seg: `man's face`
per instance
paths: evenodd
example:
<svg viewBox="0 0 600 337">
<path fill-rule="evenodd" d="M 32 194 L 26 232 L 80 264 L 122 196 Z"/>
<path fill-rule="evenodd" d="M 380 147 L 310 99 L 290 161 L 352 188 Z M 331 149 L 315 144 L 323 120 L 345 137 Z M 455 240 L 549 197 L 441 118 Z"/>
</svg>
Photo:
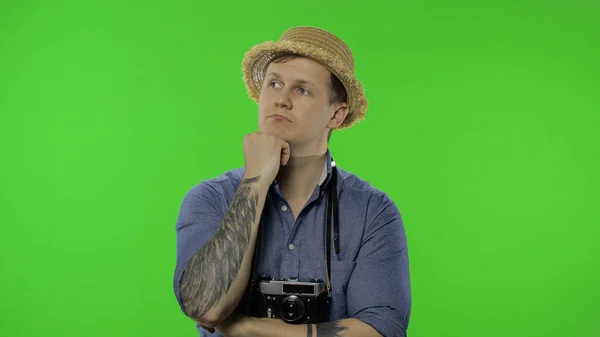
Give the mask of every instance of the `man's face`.
<svg viewBox="0 0 600 337">
<path fill-rule="evenodd" d="M 330 89 L 330 72 L 319 63 L 306 58 L 297 57 L 281 63 L 271 63 L 267 69 L 259 100 L 259 118 L 258 122 L 261 132 L 277 136 L 296 146 L 311 143 L 327 142 L 327 136 L 328 128 L 336 126 L 336 122 L 331 120 L 340 104 L 329 105 Z"/>
</svg>

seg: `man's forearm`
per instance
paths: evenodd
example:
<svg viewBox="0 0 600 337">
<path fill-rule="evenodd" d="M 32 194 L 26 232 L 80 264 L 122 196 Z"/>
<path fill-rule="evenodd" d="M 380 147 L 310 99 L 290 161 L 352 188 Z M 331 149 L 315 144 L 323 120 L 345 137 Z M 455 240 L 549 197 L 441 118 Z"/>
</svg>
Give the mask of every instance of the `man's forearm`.
<svg viewBox="0 0 600 337">
<path fill-rule="evenodd" d="M 289 324 L 281 320 L 264 318 L 259 319 L 257 318 L 249 321 L 248 326 L 249 337 L 279 337 L 283 336 L 288 337 L 382 337 L 376 330 L 369 325 L 357 319 L 350 318 L 336 321 L 317 324 L 301 325 L 303 324 Z"/>
<path fill-rule="evenodd" d="M 243 180 L 235 194 L 229 208 L 216 232 L 207 242 L 190 260 L 184 271 L 180 287 L 181 298 L 187 315 L 191 318 L 208 326 L 218 325 L 219 320 L 227 317 L 239 302 L 246 288 L 251 266 L 251 262 L 257 234 L 258 225 L 266 197 L 267 188 L 258 177 Z"/>
</svg>

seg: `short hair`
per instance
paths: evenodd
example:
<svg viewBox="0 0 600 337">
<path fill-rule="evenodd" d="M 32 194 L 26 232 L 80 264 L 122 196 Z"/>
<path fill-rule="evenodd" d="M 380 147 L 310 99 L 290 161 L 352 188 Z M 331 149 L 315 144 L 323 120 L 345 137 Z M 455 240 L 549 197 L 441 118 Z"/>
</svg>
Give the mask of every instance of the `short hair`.
<svg viewBox="0 0 600 337">
<path fill-rule="evenodd" d="M 347 92 L 345 88 L 337 76 L 330 72 L 329 90 L 330 88 L 329 104 L 342 103 L 347 103 Z M 283 53 L 274 57 L 270 62 L 277 63 L 284 63 L 292 59 L 305 56 L 293 53 Z M 333 129 L 331 129 L 328 135 L 328 140 L 330 139 Z"/>
</svg>

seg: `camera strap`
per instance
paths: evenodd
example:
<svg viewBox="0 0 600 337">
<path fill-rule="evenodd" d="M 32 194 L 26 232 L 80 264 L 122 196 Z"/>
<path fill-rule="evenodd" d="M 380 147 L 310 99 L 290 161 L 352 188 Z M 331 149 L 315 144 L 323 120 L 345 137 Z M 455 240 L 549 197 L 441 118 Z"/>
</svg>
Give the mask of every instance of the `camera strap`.
<svg viewBox="0 0 600 337">
<path fill-rule="evenodd" d="M 331 157 L 332 168 L 331 177 L 327 190 L 326 222 L 325 235 L 326 268 L 327 276 L 326 284 L 328 297 L 331 297 L 331 230 L 333 224 L 333 240 L 335 253 L 338 254 L 340 250 L 338 209 L 337 194 L 337 170 L 335 162 Z M 258 255 L 260 251 L 261 236 L 262 226 L 259 226 L 253 257 L 253 260 L 251 276 L 251 287 L 254 287 L 257 280 L 256 276 L 257 268 Z M 269 197 L 267 193 L 267 198 Z"/>
<path fill-rule="evenodd" d="M 326 215 L 325 244 L 327 277 L 326 284 L 328 295 L 331 298 L 331 226 L 333 222 L 334 236 L 334 249 L 336 254 L 339 253 L 339 227 L 338 214 L 337 191 L 337 170 L 334 161 L 332 157 L 332 173 L 331 180 L 329 183 L 328 190 Z"/>
</svg>

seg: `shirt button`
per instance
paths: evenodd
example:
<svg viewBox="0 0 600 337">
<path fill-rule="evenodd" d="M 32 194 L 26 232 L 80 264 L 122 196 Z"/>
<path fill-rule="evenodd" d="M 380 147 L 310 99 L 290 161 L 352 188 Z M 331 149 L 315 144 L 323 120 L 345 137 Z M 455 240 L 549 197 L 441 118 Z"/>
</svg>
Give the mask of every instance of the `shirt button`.
<svg viewBox="0 0 600 337">
<path fill-rule="evenodd" d="M 285 212 L 286 210 L 287 212 L 288 207 L 286 205 L 282 205 L 284 206 L 281 206 L 281 210 Z"/>
<path fill-rule="evenodd" d="M 291 250 L 294 250 L 295 246 L 292 244 L 291 244 L 287 247 Z"/>
</svg>

